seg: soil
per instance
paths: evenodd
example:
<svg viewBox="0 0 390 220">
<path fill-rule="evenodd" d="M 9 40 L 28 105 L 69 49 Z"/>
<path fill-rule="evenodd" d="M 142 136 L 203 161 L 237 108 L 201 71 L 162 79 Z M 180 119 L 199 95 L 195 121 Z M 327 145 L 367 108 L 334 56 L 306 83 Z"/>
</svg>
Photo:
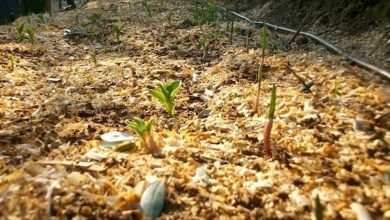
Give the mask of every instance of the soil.
<svg viewBox="0 0 390 220">
<path fill-rule="evenodd" d="M 390 123 L 390 91 L 388 82 L 330 53 L 321 47 L 310 42 L 295 43 L 289 51 L 281 50 L 281 44 L 291 37 L 270 31 L 258 112 L 253 112 L 254 99 L 257 93 L 256 79 L 261 60 L 258 42 L 262 32 L 243 22 L 236 22 L 232 43 L 223 17 L 218 21 L 198 27 L 192 19 L 193 7 L 189 1 L 150 1 L 151 17 L 139 1 L 108 1 L 90 1 L 85 8 L 52 15 L 21 17 L 12 24 L 0 28 L 0 151 L 0 219 L 146 219 L 139 205 L 145 188 L 157 180 L 163 181 L 167 193 L 160 219 L 313 219 L 316 208 L 315 197 L 319 197 L 325 219 L 356 219 L 368 214 L 373 219 L 390 219 L 390 213 Z M 113 131 L 121 131 L 139 139 L 126 123 L 135 117 L 154 120 L 152 135 L 161 151 L 158 155 L 150 153 L 139 140 L 135 142 L 136 147 L 126 152 L 102 146 L 101 135 Z M 169 118 L 164 108 L 147 90 L 173 80 L 181 80 L 181 87 L 175 98 L 176 118 Z M 276 112 L 271 136 L 272 156 L 263 151 L 263 128 L 266 122 L 272 85 L 277 85 Z M 20 36 L 16 30 L 23 23 L 28 27 L 36 27 L 36 41 L 33 45 L 24 35 Z M 301 92 L 299 80 L 286 70 L 287 65 L 307 82 L 314 81 L 311 92 Z M 112 30 L 114 26 L 125 24 L 118 43 Z M 209 50 L 205 53 L 200 45 L 201 39 L 207 37 Z M 249 49 L 245 49 L 247 29 L 250 28 Z M 66 29 L 83 31 L 77 36 L 69 35 Z M 91 21 L 99 14 L 103 15 L 101 20 Z M 96 52 L 96 64 L 91 58 Z"/>
</svg>

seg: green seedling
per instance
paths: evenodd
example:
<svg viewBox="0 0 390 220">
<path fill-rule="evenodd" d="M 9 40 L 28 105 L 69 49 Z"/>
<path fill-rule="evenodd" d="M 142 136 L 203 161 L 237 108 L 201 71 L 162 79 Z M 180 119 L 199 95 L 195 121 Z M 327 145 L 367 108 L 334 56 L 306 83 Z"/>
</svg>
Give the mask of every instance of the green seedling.
<svg viewBox="0 0 390 220">
<path fill-rule="evenodd" d="M 125 25 L 126 24 L 122 24 L 120 25 L 116 25 L 113 27 L 113 31 L 115 35 L 116 40 L 118 44 L 122 41 L 120 41 L 121 34 L 122 36 L 122 31 Z"/>
<path fill-rule="evenodd" d="M 95 65 L 97 65 L 97 52 L 98 51 L 94 50 L 90 53 L 91 58 Z"/>
<path fill-rule="evenodd" d="M 100 13 L 92 13 L 94 14 L 89 17 L 88 18 L 91 24 L 95 24 L 95 25 L 99 24 L 102 18 L 102 14 Z"/>
<path fill-rule="evenodd" d="M 151 133 L 152 132 L 153 120 L 150 120 L 145 122 L 143 119 L 137 117 L 132 120 L 133 121 L 127 122 L 127 123 L 130 128 L 140 137 L 143 145 L 149 148 L 152 153 L 159 153 L 159 149 Z"/>
<path fill-rule="evenodd" d="M 113 4 L 112 3 L 109 7 L 109 8 L 116 16 L 118 13 L 119 7 L 117 5 Z"/>
<path fill-rule="evenodd" d="M 31 44 L 35 44 L 35 40 L 36 28 L 30 27 L 26 27 L 24 30 L 24 31 L 27 35 Z"/>
<path fill-rule="evenodd" d="M 207 19 L 206 17 L 207 22 L 216 22 L 218 20 L 218 16 L 219 8 L 217 4 L 215 3 L 217 2 L 212 1 L 207 4 Z"/>
<path fill-rule="evenodd" d="M 38 18 L 40 23 L 45 23 L 45 19 L 43 14 L 38 14 Z"/>
<path fill-rule="evenodd" d="M 17 31 L 20 39 L 24 38 L 23 37 L 24 32 L 25 28 L 25 23 L 22 23 L 22 24 L 18 26 Z"/>
<path fill-rule="evenodd" d="M 318 220 L 323 220 L 323 209 L 324 209 L 320 201 L 320 199 L 318 195 L 317 194 L 315 201 L 315 210 L 314 208 L 315 215 L 315 219 Z"/>
<path fill-rule="evenodd" d="M 257 113 L 258 111 L 259 100 L 260 96 L 261 86 L 263 75 L 262 77 L 263 73 L 264 60 L 265 52 L 267 44 L 267 35 L 266 26 L 263 26 L 262 37 L 262 46 L 261 63 L 258 72 L 257 82 L 258 84 L 257 94 L 254 107 L 254 112 Z"/>
<path fill-rule="evenodd" d="M 142 6 L 144 7 L 147 12 L 149 17 L 152 18 L 152 15 L 150 7 L 147 0 L 143 0 L 142 2 Z"/>
<path fill-rule="evenodd" d="M 78 12 L 75 16 L 76 25 L 77 24 L 79 24 L 79 16 Z"/>
<path fill-rule="evenodd" d="M 180 87 L 180 81 L 173 81 L 173 82 L 165 84 L 166 85 L 160 84 L 158 84 L 159 90 L 157 89 L 151 89 L 147 91 L 151 94 L 151 95 L 157 99 L 164 105 L 169 116 L 170 117 L 174 117 L 175 115 L 175 109 L 174 105 L 173 100 L 178 91 Z"/>
<path fill-rule="evenodd" d="M 169 26 L 170 25 L 172 24 L 172 17 L 173 13 L 170 11 L 166 16 L 166 20 Z"/>
<path fill-rule="evenodd" d="M 128 122 L 128 126 L 143 140 L 141 141 L 145 141 L 145 137 L 147 133 L 151 133 L 152 126 L 153 124 L 153 120 L 150 120 L 146 122 L 142 119 L 137 117 L 132 120 L 134 121 Z"/>
<path fill-rule="evenodd" d="M 230 33 L 230 37 L 229 38 L 230 42 L 234 42 L 233 41 L 234 25 L 235 19 L 234 17 L 231 17 Z"/>
<path fill-rule="evenodd" d="M 269 112 L 268 116 L 268 120 L 264 127 L 263 134 L 263 145 L 266 152 L 269 156 L 272 156 L 272 153 L 270 143 L 270 137 L 272 128 L 276 105 L 276 87 L 277 86 L 273 85 L 271 96 Z"/>
<path fill-rule="evenodd" d="M 208 52 L 209 41 L 207 37 L 203 36 L 199 39 L 199 44 L 203 52 L 203 54 L 202 58 L 205 58 Z"/>
<path fill-rule="evenodd" d="M 13 72 L 15 68 L 14 60 L 14 56 L 12 54 L 8 54 L 7 56 L 7 60 L 8 60 L 10 64 L 10 68 L 11 72 Z"/>
<path fill-rule="evenodd" d="M 333 96 L 334 97 L 338 96 L 340 94 L 339 91 L 339 80 L 336 78 L 334 81 Z"/>
<path fill-rule="evenodd" d="M 217 31 L 213 31 L 211 34 L 212 38 L 213 39 L 217 41 L 222 37 L 222 32 L 218 30 L 215 30 Z"/>
<path fill-rule="evenodd" d="M 31 21 L 31 17 L 32 13 L 30 12 L 29 11 L 27 18 L 28 23 L 31 24 L 32 22 Z"/>
<path fill-rule="evenodd" d="M 247 54 L 249 51 L 249 37 L 250 33 L 249 35 L 250 32 L 249 27 L 246 32 L 246 39 L 245 46 Z"/>
</svg>

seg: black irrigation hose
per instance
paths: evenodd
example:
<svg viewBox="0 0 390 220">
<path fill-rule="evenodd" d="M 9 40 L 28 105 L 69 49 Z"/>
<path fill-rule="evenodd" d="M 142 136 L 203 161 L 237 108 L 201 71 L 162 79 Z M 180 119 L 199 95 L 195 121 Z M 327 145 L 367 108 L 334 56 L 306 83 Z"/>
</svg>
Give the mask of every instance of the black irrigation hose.
<svg viewBox="0 0 390 220">
<path fill-rule="evenodd" d="M 365 68 L 373 71 L 380 74 L 380 75 L 384 77 L 388 80 L 390 80 L 390 73 L 387 71 L 379 68 L 373 65 L 359 59 L 349 54 L 344 52 L 329 42 L 311 33 L 307 32 L 300 32 L 298 33 L 302 35 L 310 38 L 318 42 L 323 45 L 327 48 L 355 63 Z M 253 21 L 250 19 L 244 16 L 233 11 L 228 11 L 230 10 L 222 9 L 225 11 L 252 24 L 257 25 L 265 25 L 268 27 L 272 28 L 277 31 L 283 31 L 295 34 L 298 32 L 296 30 L 288 28 L 275 25 L 270 23 L 258 21 Z"/>
</svg>

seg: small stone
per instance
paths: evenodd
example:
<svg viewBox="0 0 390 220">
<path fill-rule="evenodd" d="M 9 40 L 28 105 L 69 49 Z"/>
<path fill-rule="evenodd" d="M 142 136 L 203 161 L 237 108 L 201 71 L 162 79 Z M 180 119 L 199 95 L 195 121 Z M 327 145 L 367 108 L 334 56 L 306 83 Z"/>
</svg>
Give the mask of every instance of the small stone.
<svg viewBox="0 0 390 220">
<path fill-rule="evenodd" d="M 208 117 L 210 115 L 211 111 L 210 109 L 206 109 L 202 111 L 198 114 L 198 118 L 199 118 L 203 119 Z"/>
<path fill-rule="evenodd" d="M 80 213 L 83 215 L 88 216 L 92 215 L 92 211 L 93 212 L 91 207 L 87 206 L 82 206 L 80 210 Z"/>
<path fill-rule="evenodd" d="M 60 202 L 61 200 L 61 205 L 67 205 L 73 202 L 75 198 L 75 194 L 74 193 L 70 193 L 66 195 L 62 197 L 61 196 Z"/>
<path fill-rule="evenodd" d="M 358 220 L 370 220 L 372 219 L 367 210 L 362 204 L 358 203 L 352 203 L 350 206 L 350 207 L 355 214 L 357 219 Z"/>
</svg>

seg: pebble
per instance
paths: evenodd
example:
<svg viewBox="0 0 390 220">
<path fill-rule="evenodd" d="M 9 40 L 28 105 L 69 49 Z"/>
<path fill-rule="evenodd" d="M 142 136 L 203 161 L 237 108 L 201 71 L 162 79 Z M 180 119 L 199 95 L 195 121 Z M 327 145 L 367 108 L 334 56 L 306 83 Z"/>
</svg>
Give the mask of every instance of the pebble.
<svg viewBox="0 0 390 220">
<path fill-rule="evenodd" d="M 356 216 L 357 220 L 372 220 L 372 219 L 367 210 L 362 204 L 358 203 L 352 203 L 350 206 L 350 207 Z"/>
</svg>

